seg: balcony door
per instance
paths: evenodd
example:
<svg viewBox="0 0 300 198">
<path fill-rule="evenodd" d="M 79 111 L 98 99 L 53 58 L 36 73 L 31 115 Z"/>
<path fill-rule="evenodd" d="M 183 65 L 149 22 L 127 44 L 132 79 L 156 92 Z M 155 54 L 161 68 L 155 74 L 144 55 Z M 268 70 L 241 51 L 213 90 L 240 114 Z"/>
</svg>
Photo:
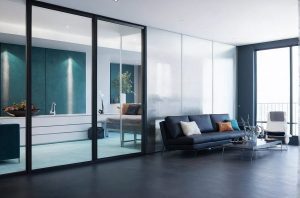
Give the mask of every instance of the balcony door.
<svg viewBox="0 0 300 198">
<path fill-rule="evenodd" d="M 264 50 L 260 50 L 256 52 L 257 68 L 257 93 L 256 116 L 256 123 L 265 127 L 267 120 L 268 113 L 271 111 L 282 111 L 286 112 L 288 125 L 288 129 L 292 135 L 298 135 L 298 106 L 299 76 L 298 47 L 288 47 Z"/>
</svg>

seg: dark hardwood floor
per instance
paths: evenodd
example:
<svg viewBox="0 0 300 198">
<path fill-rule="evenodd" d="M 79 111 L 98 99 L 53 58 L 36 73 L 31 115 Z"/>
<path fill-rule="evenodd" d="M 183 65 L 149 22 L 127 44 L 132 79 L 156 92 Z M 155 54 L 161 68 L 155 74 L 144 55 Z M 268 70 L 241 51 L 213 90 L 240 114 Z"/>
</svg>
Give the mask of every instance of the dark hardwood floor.
<svg viewBox="0 0 300 198">
<path fill-rule="evenodd" d="M 195 158 L 194 153 L 184 152 L 168 152 L 163 155 L 157 154 L 124 160 L 117 161 L 53 172 L 41 173 L 29 176 L 19 176 L 11 178 L 4 178 L 0 180 L 0 197 L 3 198 L 54 198 L 58 197 L 67 198 L 90 198 L 97 197 L 106 198 L 113 197 L 144 198 L 153 197 L 187 198 L 191 197 L 204 198 L 284 198 L 294 198 L 300 197 L 299 172 L 299 167 L 300 163 L 299 156 L 300 152 L 298 147 L 290 146 L 288 151 L 262 151 L 257 155 L 257 159 L 252 162 L 247 159 L 241 159 L 238 151 L 227 150 L 222 158 L 220 150 L 201 151 Z"/>
</svg>

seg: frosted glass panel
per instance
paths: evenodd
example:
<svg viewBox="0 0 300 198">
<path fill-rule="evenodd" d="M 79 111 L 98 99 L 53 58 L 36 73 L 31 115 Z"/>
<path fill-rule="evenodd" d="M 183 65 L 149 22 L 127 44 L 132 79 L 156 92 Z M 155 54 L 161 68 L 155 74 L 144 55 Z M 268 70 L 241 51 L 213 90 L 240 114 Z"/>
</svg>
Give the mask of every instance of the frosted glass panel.
<svg viewBox="0 0 300 198">
<path fill-rule="evenodd" d="M 147 42 L 148 49 L 147 53 L 148 58 L 147 59 L 148 63 L 147 68 L 147 76 L 148 80 L 147 84 L 148 88 L 148 111 L 151 117 L 161 117 L 171 115 L 179 115 L 181 112 L 181 38 L 180 34 L 170 33 L 170 32 L 149 28 L 147 35 Z"/>
<path fill-rule="evenodd" d="M 182 114 L 195 114 L 212 113 L 212 42 L 191 37 L 187 36 L 182 36 L 182 47 Z"/>
<path fill-rule="evenodd" d="M 234 46 L 218 43 L 213 43 L 213 101 L 213 113 L 229 113 L 231 118 L 235 117 L 235 88 L 236 54 L 236 47 Z"/>
</svg>

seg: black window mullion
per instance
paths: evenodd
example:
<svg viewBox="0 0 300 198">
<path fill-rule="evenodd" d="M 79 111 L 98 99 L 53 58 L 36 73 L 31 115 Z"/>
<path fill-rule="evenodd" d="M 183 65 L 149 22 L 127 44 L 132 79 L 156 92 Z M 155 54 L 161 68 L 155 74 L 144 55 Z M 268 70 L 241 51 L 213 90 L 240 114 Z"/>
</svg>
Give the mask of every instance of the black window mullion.
<svg viewBox="0 0 300 198">
<path fill-rule="evenodd" d="M 293 58 L 292 51 L 292 46 L 290 46 L 290 134 L 293 135 L 293 60 L 292 62 Z"/>
<path fill-rule="evenodd" d="M 32 7 L 32 1 L 30 0 L 26 0 L 26 108 L 26 125 L 25 123 L 26 129 L 26 137 L 25 141 L 26 143 L 25 147 L 26 149 L 26 173 L 30 173 L 32 169 L 32 122 L 31 107 L 30 109 L 32 102 L 32 90 L 31 86 L 32 82 L 31 76 L 32 78 L 32 68 L 31 64 L 32 56 Z"/>
<path fill-rule="evenodd" d="M 97 146 L 98 148 L 97 141 L 97 18 L 95 15 L 92 19 L 92 161 L 96 161 L 98 157 Z"/>
</svg>

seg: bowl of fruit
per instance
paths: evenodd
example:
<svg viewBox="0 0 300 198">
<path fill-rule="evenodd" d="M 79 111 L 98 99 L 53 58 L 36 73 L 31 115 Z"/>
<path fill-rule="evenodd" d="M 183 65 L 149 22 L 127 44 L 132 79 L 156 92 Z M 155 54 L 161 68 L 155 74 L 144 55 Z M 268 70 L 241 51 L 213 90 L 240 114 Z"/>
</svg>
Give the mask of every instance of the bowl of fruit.
<svg viewBox="0 0 300 198">
<path fill-rule="evenodd" d="M 1 109 L 9 115 L 15 117 L 25 117 L 26 115 L 26 109 L 27 111 L 26 105 L 26 101 L 23 101 L 19 103 L 13 103 L 12 105 L 4 107 L 5 108 Z M 32 105 L 31 110 L 31 114 L 34 115 L 38 113 L 39 111 L 39 109 L 34 105 Z"/>
</svg>

